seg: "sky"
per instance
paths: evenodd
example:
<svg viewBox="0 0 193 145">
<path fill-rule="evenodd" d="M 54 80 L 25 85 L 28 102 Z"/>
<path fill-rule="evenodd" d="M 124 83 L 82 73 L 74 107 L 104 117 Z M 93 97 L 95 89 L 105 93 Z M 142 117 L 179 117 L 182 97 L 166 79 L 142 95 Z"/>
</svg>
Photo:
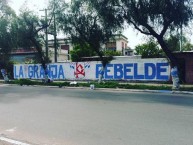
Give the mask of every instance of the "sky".
<svg viewBox="0 0 193 145">
<path fill-rule="evenodd" d="M 24 2 L 26 1 L 28 3 L 26 4 L 25 5 L 31 10 L 32 10 L 36 12 L 40 15 L 44 16 L 44 12 L 39 10 L 42 10 L 46 8 L 49 0 L 13 0 L 9 0 L 9 3 L 11 7 L 15 10 L 17 14 L 19 14 L 19 10 L 23 5 L 24 7 Z M 123 35 L 125 35 L 128 39 L 128 46 L 133 49 L 136 48 L 134 47 L 145 42 L 145 35 L 142 34 L 136 30 L 132 29 L 134 28 L 128 27 L 130 28 L 125 29 L 123 33 Z M 191 42 L 193 43 L 193 36 L 192 34 L 188 36 L 191 38 Z"/>
<path fill-rule="evenodd" d="M 41 10 L 45 9 L 47 5 L 49 0 L 10 0 L 9 3 L 11 7 L 15 10 L 18 15 L 19 13 L 19 9 L 23 6 L 25 1 L 27 1 L 27 6 L 29 9 L 34 11 L 38 13 L 43 16 L 44 16 L 44 14 Z M 123 33 L 123 35 L 125 35 L 128 39 L 128 46 L 132 48 L 133 50 L 135 46 L 139 44 L 144 42 L 144 39 L 142 34 L 138 33 L 136 32 L 138 31 L 133 31 L 133 29 L 131 28 L 126 29 Z"/>
</svg>

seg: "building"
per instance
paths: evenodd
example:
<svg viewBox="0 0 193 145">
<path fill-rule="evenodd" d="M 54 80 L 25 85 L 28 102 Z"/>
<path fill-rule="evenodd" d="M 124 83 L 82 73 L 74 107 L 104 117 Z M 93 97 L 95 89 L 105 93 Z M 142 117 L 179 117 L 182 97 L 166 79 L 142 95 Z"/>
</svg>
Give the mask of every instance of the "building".
<svg viewBox="0 0 193 145">
<path fill-rule="evenodd" d="M 128 38 L 121 34 L 117 34 L 115 35 L 110 40 L 110 41 L 103 45 L 102 48 L 105 50 L 115 51 L 120 52 L 122 56 L 133 56 L 134 54 L 132 49 L 128 47 Z M 73 50 L 73 46 L 70 40 L 68 39 L 57 39 L 57 62 L 65 62 L 70 61 L 70 51 Z M 54 40 L 48 40 L 49 56 L 53 63 L 54 61 L 54 54 L 55 50 L 54 45 Z"/>
<path fill-rule="evenodd" d="M 71 40 L 67 39 L 57 39 L 57 62 L 65 62 L 70 61 L 70 51 L 73 50 L 73 46 L 72 45 Z M 49 57 L 53 63 L 55 61 L 54 58 L 55 51 L 54 44 L 54 40 L 49 40 L 48 43 Z"/>
<path fill-rule="evenodd" d="M 110 41 L 103 45 L 102 48 L 105 50 L 116 51 L 121 53 L 121 56 L 133 56 L 133 50 L 128 47 L 128 38 L 121 34 L 116 34 L 118 35 L 113 35 L 115 36 L 111 38 Z M 73 46 L 70 39 L 57 39 L 57 45 L 56 43 L 57 51 L 57 62 L 66 62 L 70 61 L 70 51 L 73 50 Z M 19 48 L 21 49 L 16 49 L 11 52 L 11 60 L 16 62 L 19 63 L 26 63 L 32 61 L 38 54 L 35 48 L 25 49 Z M 49 40 L 48 43 L 48 57 L 50 58 L 51 62 L 55 62 L 55 53 L 54 40 Z"/>
<path fill-rule="evenodd" d="M 18 63 L 29 63 L 33 62 L 37 57 L 38 59 L 38 53 L 36 49 L 34 48 L 24 49 L 20 48 L 18 49 L 13 49 L 11 53 L 11 58 L 10 56 L 11 61 Z"/>
<path fill-rule="evenodd" d="M 193 51 L 186 51 L 184 52 L 174 52 L 175 57 L 176 56 L 180 63 L 181 68 L 181 72 L 180 72 L 183 83 L 193 84 Z"/>
<path fill-rule="evenodd" d="M 115 34 L 117 35 L 113 35 L 115 36 L 111 38 L 105 45 L 105 49 L 107 50 L 120 52 L 122 56 L 131 56 L 133 55 L 133 51 L 132 49 L 128 47 L 128 38 L 121 34 Z"/>
</svg>

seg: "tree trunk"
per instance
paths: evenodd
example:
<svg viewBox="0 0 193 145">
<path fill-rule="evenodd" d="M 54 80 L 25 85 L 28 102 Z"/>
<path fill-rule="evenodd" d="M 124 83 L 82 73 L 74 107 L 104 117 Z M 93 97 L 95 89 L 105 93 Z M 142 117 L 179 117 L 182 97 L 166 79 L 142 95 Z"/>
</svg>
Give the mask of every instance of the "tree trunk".
<svg viewBox="0 0 193 145">
<path fill-rule="evenodd" d="M 163 50 L 170 61 L 171 68 L 172 67 L 177 66 L 179 70 L 179 64 L 177 59 L 168 47 L 163 39 L 163 37 L 156 37 L 158 42 Z"/>
<path fill-rule="evenodd" d="M 100 84 L 102 81 L 104 74 L 104 69 L 105 69 L 103 65 L 100 71 L 98 83 Z"/>
<path fill-rule="evenodd" d="M 178 72 L 182 72 L 179 61 L 177 59 L 174 54 L 173 55 L 171 51 L 166 44 L 163 39 L 163 37 L 156 37 L 158 41 L 158 42 L 168 58 L 169 58 L 171 67 L 172 69 L 171 68 L 171 73 L 173 85 L 173 87 L 171 88 L 175 89 L 179 89 L 179 77 L 182 75 Z M 175 76 L 174 73 L 174 71 L 173 70 L 177 71 L 175 72 Z"/>
<path fill-rule="evenodd" d="M 48 81 L 48 74 L 47 70 L 46 61 L 44 54 L 43 54 L 41 46 L 39 45 L 35 38 L 31 37 L 33 38 L 30 39 L 35 46 L 37 51 L 38 51 L 38 53 L 42 66 L 44 70 L 44 75 L 45 73 L 44 78 L 44 82 L 47 83 Z"/>
<path fill-rule="evenodd" d="M 35 46 L 37 51 L 38 51 L 38 53 L 42 66 L 45 71 L 46 68 L 46 64 L 44 55 L 42 54 L 42 50 L 41 46 L 39 46 L 38 42 L 36 42 L 35 38 L 32 38 L 30 39 Z"/>
<path fill-rule="evenodd" d="M 102 64 L 102 67 L 100 71 L 98 83 L 101 83 L 103 78 L 104 72 L 106 65 L 106 63 L 101 52 L 99 50 L 97 53 L 99 56 L 100 60 Z"/>
</svg>

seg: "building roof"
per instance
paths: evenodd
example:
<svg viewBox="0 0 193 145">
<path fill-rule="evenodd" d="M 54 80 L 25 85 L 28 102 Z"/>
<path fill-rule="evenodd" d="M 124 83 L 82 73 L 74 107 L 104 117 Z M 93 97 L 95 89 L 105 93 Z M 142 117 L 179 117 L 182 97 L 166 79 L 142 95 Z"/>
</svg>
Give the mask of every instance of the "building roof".
<svg viewBox="0 0 193 145">
<path fill-rule="evenodd" d="M 175 51 L 172 53 L 193 53 L 193 49 L 192 51 Z"/>
<path fill-rule="evenodd" d="M 115 34 L 111 39 L 110 37 L 110 41 L 114 40 L 118 40 L 122 39 L 128 42 L 128 38 L 122 34 Z"/>
<path fill-rule="evenodd" d="M 18 49 L 13 49 L 11 52 L 11 54 L 30 54 L 37 53 L 37 50 L 34 48 L 26 49 L 20 48 Z"/>
</svg>

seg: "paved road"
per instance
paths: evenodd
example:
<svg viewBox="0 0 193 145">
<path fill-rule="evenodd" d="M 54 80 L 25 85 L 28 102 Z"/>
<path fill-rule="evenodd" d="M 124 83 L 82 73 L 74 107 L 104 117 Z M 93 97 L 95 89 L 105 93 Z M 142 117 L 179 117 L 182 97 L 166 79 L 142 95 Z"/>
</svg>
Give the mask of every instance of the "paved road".
<svg viewBox="0 0 193 145">
<path fill-rule="evenodd" d="M 187 95 L 160 93 L 153 93 L 118 91 L 112 91 L 80 89 L 54 88 L 43 87 L 11 86 L 6 86 L 0 85 L 0 136 L 3 136 L 36 145 L 193 145 L 193 98 L 191 95 Z"/>
</svg>

